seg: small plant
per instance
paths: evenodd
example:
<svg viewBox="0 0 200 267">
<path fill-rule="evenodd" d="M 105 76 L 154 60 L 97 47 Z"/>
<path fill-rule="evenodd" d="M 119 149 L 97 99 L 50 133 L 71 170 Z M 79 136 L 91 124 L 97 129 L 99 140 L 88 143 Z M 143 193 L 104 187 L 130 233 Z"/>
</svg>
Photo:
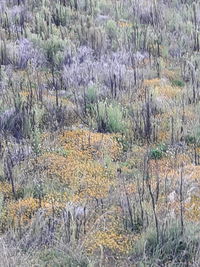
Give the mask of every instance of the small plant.
<svg viewBox="0 0 200 267">
<path fill-rule="evenodd" d="M 117 25 L 115 21 L 111 20 L 110 19 L 107 23 L 106 28 L 108 35 L 110 39 L 115 39 L 117 36 Z"/>
<path fill-rule="evenodd" d="M 185 83 L 183 81 L 179 80 L 172 80 L 172 85 L 176 87 L 184 87 L 185 85 Z"/>
<path fill-rule="evenodd" d="M 185 140 L 186 144 L 190 145 L 191 144 L 196 144 L 196 138 L 194 136 L 188 135 L 185 137 Z"/>
<path fill-rule="evenodd" d="M 97 88 L 94 84 L 93 86 L 89 86 L 87 91 L 86 94 L 86 100 L 88 105 L 95 103 L 95 102 L 97 99 Z"/>
<path fill-rule="evenodd" d="M 44 265 L 49 266 L 61 266 L 65 267 L 69 266 L 73 267 L 78 266 L 83 267 L 87 267 L 88 265 L 87 260 L 83 258 L 83 260 L 80 255 L 78 259 L 70 255 L 58 250 L 51 248 L 41 250 L 37 255 L 38 263 L 46 264 Z"/>
<path fill-rule="evenodd" d="M 149 155 L 150 159 L 158 160 L 164 157 L 165 154 L 167 150 L 167 146 L 164 144 L 159 145 L 158 147 L 151 149 L 150 153 Z"/>
<path fill-rule="evenodd" d="M 185 136 L 185 141 L 187 145 L 193 145 L 200 146 L 200 136 L 199 129 L 197 129 L 192 135 L 192 133 Z"/>
<path fill-rule="evenodd" d="M 67 157 L 69 155 L 69 151 L 65 149 L 61 148 L 59 149 L 55 152 L 59 154 L 58 155 L 65 157 Z"/>
<path fill-rule="evenodd" d="M 119 104 L 113 103 L 109 104 L 105 101 L 101 101 L 103 102 L 98 102 L 94 108 L 95 115 L 95 121 L 96 127 L 99 132 L 119 133 L 123 133 L 125 130 L 126 125 L 124 119 L 125 115 L 123 110 L 121 106 Z"/>
<path fill-rule="evenodd" d="M 41 153 L 41 145 L 40 141 L 41 143 L 40 136 L 40 132 L 38 128 L 36 128 L 32 133 L 32 147 L 35 154 L 38 155 Z"/>
<path fill-rule="evenodd" d="M 116 136 L 116 139 L 120 146 L 122 146 L 123 152 L 127 152 L 129 148 L 130 145 L 128 140 L 122 135 L 123 136 Z"/>
</svg>

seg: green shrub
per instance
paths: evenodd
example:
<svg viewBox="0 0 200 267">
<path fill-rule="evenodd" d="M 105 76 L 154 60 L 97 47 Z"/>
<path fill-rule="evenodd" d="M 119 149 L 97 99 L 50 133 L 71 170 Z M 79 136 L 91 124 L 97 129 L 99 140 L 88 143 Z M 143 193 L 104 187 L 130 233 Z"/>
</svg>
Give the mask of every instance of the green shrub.
<svg viewBox="0 0 200 267">
<path fill-rule="evenodd" d="M 173 222 L 169 222 L 164 231 L 160 232 L 160 238 L 158 243 L 157 240 L 156 230 L 151 228 L 147 229 L 146 233 L 144 233 L 141 239 L 136 244 L 134 252 L 135 256 L 139 257 L 141 261 L 145 264 L 151 264 L 147 266 L 154 266 L 155 263 L 161 264 L 157 266 L 166 266 L 167 263 L 186 264 L 192 261 L 192 259 L 195 255 L 196 251 L 199 246 L 198 233 L 196 228 L 191 227 L 191 225 L 187 225 L 185 229 L 185 233 L 182 235 L 180 224 Z M 144 260 L 143 255 L 146 255 Z M 179 264 L 175 266 L 180 266 Z"/>
<path fill-rule="evenodd" d="M 62 148 L 59 149 L 55 152 L 64 157 L 67 157 L 69 155 L 69 151 Z"/>
<path fill-rule="evenodd" d="M 63 57 L 63 55 L 64 49 L 66 45 L 66 41 L 62 41 L 64 40 L 58 38 L 58 36 L 52 35 L 50 38 L 43 42 L 43 48 L 45 52 L 46 57 L 49 62 L 53 62 L 58 63 Z"/>
<path fill-rule="evenodd" d="M 186 86 L 185 85 L 185 83 L 183 81 L 179 80 L 173 80 L 172 83 L 173 86 L 182 87 Z"/>
<path fill-rule="evenodd" d="M 107 23 L 106 28 L 108 35 L 110 39 L 115 39 L 117 36 L 117 25 L 115 21 L 113 20 L 109 20 Z"/>
<path fill-rule="evenodd" d="M 125 115 L 123 110 L 121 106 L 119 104 L 115 103 L 110 103 L 109 105 L 106 101 L 102 101 L 97 103 L 94 107 L 95 121 L 96 127 L 99 132 L 105 132 L 116 133 L 121 132 L 122 134 L 125 130 L 125 126 L 126 126 L 124 119 Z"/>
<path fill-rule="evenodd" d="M 186 144 L 190 145 L 191 144 L 195 144 L 196 142 L 196 138 L 194 136 L 188 135 L 185 137 L 185 140 Z"/>
<path fill-rule="evenodd" d="M 41 152 L 41 134 L 39 129 L 37 127 L 32 133 L 31 139 L 32 143 L 33 152 L 37 155 L 39 155 Z"/>
<path fill-rule="evenodd" d="M 130 146 L 130 144 L 128 140 L 127 141 L 127 137 L 126 139 L 123 135 L 119 137 L 118 135 L 116 138 L 117 142 L 120 144 L 123 150 L 123 152 L 127 152 Z"/>
<path fill-rule="evenodd" d="M 37 255 L 37 261 L 40 265 L 41 267 L 44 266 L 48 266 L 61 267 L 59 266 L 68 267 L 78 267 L 76 266 L 83 267 L 87 267 L 88 265 L 88 263 L 84 260 L 80 259 L 76 259 L 67 254 L 62 251 L 51 248 L 47 248 L 39 252 L 39 255 Z"/>
<path fill-rule="evenodd" d="M 157 147 L 150 150 L 149 157 L 151 159 L 157 160 L 160 159 L 165 156 L 165 154 L 167 150 L 167 146 L 164 144 L 162 144 Z"/>
<path fill-rule="evenodd" d="M 98 94 L 98 90 L 97 86 L 93 85 L 91 86 L 89 86 L 86 93 L 86 97 L 87 107 L 90 108 L 91 104 L 94 104 L 97 100 Z"/>
<path fill-rule="evenodd" d="M 193 133 L 190 133 L 185 136 L 185 141 L 187 145 L 195 145 L 200 146 L 200 136 L 199 127 L 196 128 L 198 129 L 194 129 Z"/>
</svg>

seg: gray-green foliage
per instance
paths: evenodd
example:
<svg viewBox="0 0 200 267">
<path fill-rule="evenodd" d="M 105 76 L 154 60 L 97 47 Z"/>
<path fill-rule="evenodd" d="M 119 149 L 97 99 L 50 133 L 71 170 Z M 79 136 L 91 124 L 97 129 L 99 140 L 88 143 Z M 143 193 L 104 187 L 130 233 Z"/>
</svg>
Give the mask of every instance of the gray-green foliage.
<svg viewBox="0 0 200 267">
<path fill-rule="evenodd" d="M 166 155 L 167 147 L 165 144 L 161 144 L 156 147 L 151 149 L 149 155 L 150 159 L 152 159 L 157 160 L 162 158 Z"/>
<path fill-rule="evenodd" d="M 98 100 L 98 87 L 96 85 L 92 85 L 88 87 L 86 94 L 86 99 L 87 103 L 89 106 L 94 103 Z"/>
<path fill-rule="evenodd" d="M 53 249 L 45 249 L 36 254 L 37 255 L 36 260 L 37 258 L 36 263 L 43 267 L 48 266 L 52 266 L 59 267 L 61 266 L 66 267 L 88 267 L 89 265 L 86 259 L 78 259 L 77 257 L 69 255 L 69 253 L 62 251 L 58 250 L 51 248 Z"/>
<path fill-rule="evenodd" d="M 163 227 L 159 241 L 158 243 L 157 240 L 155 229 L 149 228 L 143 235 L 141 239 L 137 243 L 135 247 L 134 253 L 138 256 L 143 264 L 154 265 L 159 264 L 157 265 L 164 266 L 168 263 L 173 264 L 180 266 L 184 266 L 192 262 L 195 258 L 195 254 L 199 249 L 199 237 L 198 226 L 193 226 L 189 224 L 187 226 L 184 233 L 181 232 L 181 226 L 176 222 L 172 221 Z"/>
<path fill-rule="evenodd" d="M 122 106 L 114 102 L 109 103 L 108 101 L 100 101 L 94 105 L 94 110 L 93 108 L 94 116 L 94 124 L 98 131 L 103 132 L 117 133 L 118 132 L 125 132 L 126 128 L 126 124 L 125 120 L 126 114 L 125 110 L 123 110 Z"/>
</svg>

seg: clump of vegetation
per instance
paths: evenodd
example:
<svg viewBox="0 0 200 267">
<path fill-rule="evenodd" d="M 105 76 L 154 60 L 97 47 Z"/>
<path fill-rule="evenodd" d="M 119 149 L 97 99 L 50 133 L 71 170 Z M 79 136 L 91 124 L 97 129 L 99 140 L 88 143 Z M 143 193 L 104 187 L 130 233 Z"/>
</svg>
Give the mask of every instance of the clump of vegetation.
<svg viewBox="0 0 200 267">
<path fill-rule="evenodd" d="M 185 83 L 183 81 L 179 80 L 172 80 L 172 85 L 175 86 L 180 87 L 184 87 L 185 85 Z"/>
<path fill-rule="evenodd" d="M 118 133 L 122 133 L 125 132 L 126 127 L 125 118 L 125 112 L 121 106 L 119 104 L 115 103 L 109 103 L 106 101 L 100 101 L 102 102 L 98 102 L 94 107 L 94 111 L 93 109 L 95 120 L 95 128 L 100 132 Z"/>
<path fill-rule="evenodd" d="M 199 234 L 196 228 L 186 229 L 185 235 L 181 234 L 181 226 L 174 222 L 171 222 L 170 226 L 162 233 L 158 243 L 156 237 L 156 233 L 153 229 L 149 229 L 136 246 L 136 253 L 141 256 L 143 264 L 153 264 L 155 263 L 159 265 L 172 264 L 180 264 L 185 265 L 190 264 L 194 259 L 194 255 L 198 252 L 199 248 L 198 236 Z"/>
<path fill-rule="evenodd" d="M 151 159 L 158 160 L 163 158 L 166 154 L 167 150 L 167 146 L 164 144 L 162 144 L 156 147 L 157 148 L 153 148 L 150 150 L 149 157 Z"/>
</svg>

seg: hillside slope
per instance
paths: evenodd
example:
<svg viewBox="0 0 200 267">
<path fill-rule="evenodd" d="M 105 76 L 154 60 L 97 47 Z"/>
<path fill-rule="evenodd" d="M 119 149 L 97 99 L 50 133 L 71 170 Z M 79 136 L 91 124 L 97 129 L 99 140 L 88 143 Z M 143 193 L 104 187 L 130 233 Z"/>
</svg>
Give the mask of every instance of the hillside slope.
<svg viewBox="0 0 200 267">
<path fill-rule="evenodd" d="M 95 266 L 200 266 L 199 222 L 200 218 L 200 45 L 200 4 L 198 0 L 57 0 L 0 0 L 0 7 L 0 248 L 0 267 L 12 266 Z"/>
</svg>

